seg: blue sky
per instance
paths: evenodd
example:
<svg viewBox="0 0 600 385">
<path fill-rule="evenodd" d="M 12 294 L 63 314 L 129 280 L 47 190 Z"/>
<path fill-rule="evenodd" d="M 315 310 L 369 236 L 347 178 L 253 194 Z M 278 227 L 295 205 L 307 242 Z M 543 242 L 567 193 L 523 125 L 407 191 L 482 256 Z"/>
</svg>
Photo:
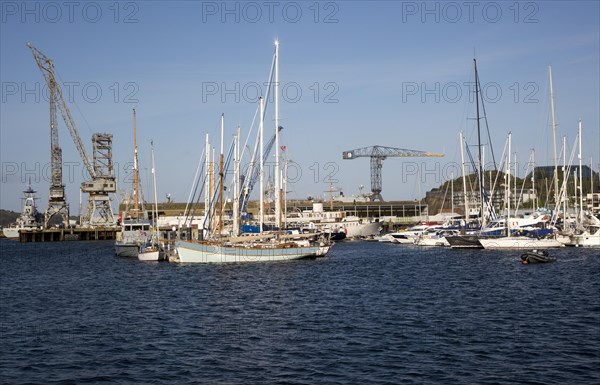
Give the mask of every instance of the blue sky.
<svg viewBox="0 0 600 385">
<path fill-rule="evenodd" d="M 522 171 L 533 147 L 538 164 L 552 164 L 548 64 L 552 64 L 559 140 L 566 134 L 570 153 L 580 117 L 583 122 L 584 163 L 600 164 L 600 2 L 594 1 L 472 2 L 341 1 L 333 2 L 196 2 L 188 1 L 78 2 L 72 3 L 3 1 L 0 29 L 0 74 L 2 85 L 0 128 L 2 173 L 0 207 L 19 211 L 21 191 L 30 176 L 44 207 L 47 199 L 49 148 L 48 111 L 43 79 L 25 42 L 31 42 L 54 61 L 67 95 L 75 102 L 69 105 L 84 143 L 90 152 L 92 132 L 111 132 L 114 136 L 114 157 L 120 182 L 126 179 L 132 144 L 132 108 L 138 109 L 138 140 L 144 183 L 148 182 L 150 140 L 155 144 L 159 197 L 169 193 L 177 201 L 186 201 L 206 132 L 217 140 L 220 114 L 225 112 L 227 139 L 239 124 L 246 135 L 254 114 L 257 87 L 267 80 L 276 38 L 280 39 L 281 123 L 285 128 L 280 141 L 300 171 L 290 187 L 290 197 L 322 196 L 331 172 L 346 195 L 357 194 L 359 184 L 370 190 L 369 159 L 341 160 L 342 150 L 378 145 L 445 153 L 445 158 L 386 159 L 383 170 L 383 196 L 387 199 L 415 199 L 446 180 L 460 159 L 458 132 L 463 129 L 470 143 L 475 143 L 474 108 L 469 101 L 474 51 L 487 102 L 486 109 L 494 150 L 499 159 L 509 130 L 513 132 L 513 146 Z M 71 165 L 66 175 L 68 200 L 76 214 L 82 170 L 75 146 L 61 120 L 59 129 L 64 161 Z M 272 109 L 268 115 L 267 127 L 274 129 Z M 418 182 L 415 169 L 420 169 L 422 182 Z M 118 189 L 130 188 L 123 182 Z"/>
</svg>

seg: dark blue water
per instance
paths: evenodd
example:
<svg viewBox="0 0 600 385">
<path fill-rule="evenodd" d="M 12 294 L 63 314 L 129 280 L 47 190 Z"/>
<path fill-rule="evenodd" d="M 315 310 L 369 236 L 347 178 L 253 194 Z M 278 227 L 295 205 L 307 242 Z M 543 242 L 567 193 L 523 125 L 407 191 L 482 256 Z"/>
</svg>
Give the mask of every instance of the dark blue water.
<svg viewBox="0 0 600 385">
<path fill-rule="evenodd" d="M 24 244 L 0 240 L 0 383 L 10 383 L 157 383 L 256 384 L 273 383 L 326 384 L 368 383 L 499 384 L 600 384 L 600 254 L 598 250 L 564 249 L 553 251 L 558 260 L 552 264 L 521 266 L 518 252 L 423 249 L 381 243 L 351 242 L 338 243 L 325 259 L 268 264 L 186 265 L 147 263 L 113 257 L 112 242 L 87 242 Z"/>
</svg>

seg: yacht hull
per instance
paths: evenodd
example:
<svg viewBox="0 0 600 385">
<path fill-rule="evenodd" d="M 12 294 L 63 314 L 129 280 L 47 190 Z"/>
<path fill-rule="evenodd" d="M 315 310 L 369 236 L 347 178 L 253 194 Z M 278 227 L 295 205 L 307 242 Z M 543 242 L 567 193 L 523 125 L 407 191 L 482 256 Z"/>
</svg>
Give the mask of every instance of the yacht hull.
<svg viewBox="0 0 600 385">
<path fill-rule="evenodd" d="M 147 251 L 142 253 L 138 253 L 138 260 L 143 261 L 159 261 L 161 260 L 160 255 L 160 251 L 156 250 L 154 251 Z"/>
<path fill-rule="evenodd" d="M 330 247 L 326 246 L 290 247 L 260 247 L 226 246 L 194 242 L 181 241 L 176 243 L 176 249 L 181 263 L 224 263 L 257 262 L 269 262 L 293 260 L 307 258 L 312 258 L 325 255 Z"/>
<path fill-rule="evenodd" d="M 445 247 L 449 246 L 449 244 L 445 237 L 440 237 L 442 238 L 423 238 L 419 239 L 414 243 L 418 246 L 431 247 Z"/>
<path fill-rule="evenodd" d="M 133 258 L 137 258 L 139 253 L 139 246 L 136 244 L 128 244 L 116 243 L 115 246 L 115 252 L 116 256 L 120 257 Z"/>
<path fill-rule="evenodd" d="M 567 243 L 567 246 L 584 247 L 600 247 L 600 230 L 594 234 L 589 234 L 586 230 L 583 234 L 573 235 L 569 237 L 569 243 Z"/>
<path fill-rule="evenodd" d="M 19 239 L 19 229 L 17 228 L 4 228 L 3 231 L 4 236 L 9 239 Z"/>
<path fill-rule="evenodd" d="M 525 237 L 503 237 L 497 238 L 480 239 L 480 242 L 485 249 L 536 249 L 555 248 L 564 247 L 564 245 L 555 239 L 536 239 Z"/>
<path fill-rule="evenodd" d="M 457 235 L 453 236 L 449 236 L 445 238 L 451 248 L 476 248 L 480 249 L 484 247 L 483 246 L 480 241 L 479 237 L 475 235 Z"/>
</svg>

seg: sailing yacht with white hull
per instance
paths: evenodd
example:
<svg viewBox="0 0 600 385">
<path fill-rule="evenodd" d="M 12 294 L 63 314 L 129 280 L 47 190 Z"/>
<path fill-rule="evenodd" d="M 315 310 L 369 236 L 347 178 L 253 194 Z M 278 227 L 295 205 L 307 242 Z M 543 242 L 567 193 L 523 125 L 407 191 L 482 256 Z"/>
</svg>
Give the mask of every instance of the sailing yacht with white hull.
<svg viewBox="0 0 600 385">
<path fill-rule="evenodd" d="M 480 85 L 476 58 L 473 59 L 474 71 L 474 89 L 475 97 L 478 152 L 477 163 L 473 162 L 478 181 L 478 188 L 480 204 L 478 209 L 480 222 L 476 227 L 480 230 L 485 222 L 485 208 L 488 212 L 488 216 L 492 219 L 496 219 L 496 215 L 493 207 L 488 200 L 487 193 L 485 192 L 483 176 L 484 172 L 482 153 L 481 132 L 480 121 L 481 119 L 479 106 L 481 97 L 481 104 L 485 113 L 485 109 L 480 91 Z M 471 234 L 467 234 L 449 235 L 445 237 L 446 242 L 453 248 L 484 248 L 478 239 L 485 237 L 478 231 L 471 231 Z M 466 228 L 472 225 L 470 222 L 471 212 L 469 206 L 467 190 L 467 176 L 465 168 L 465 160 L 464 151 L 466 146 L 468 152 L 462 131 L 460 133 L 461 161 L 463 185 L 465 223 L 465 227 L 462 228 L 462 232 L 466 232 Z M 494 166 L 496 165 L 495 159 L 492 150 L 492 155 Z M 491 141 L 488 127 L 488 137 L 491 147 Z"/>
<path fill-rule="evenodd" d="M 236 211 L 234 215 L 233 237 L 222 238 L 224 202 L 223 196 L 225 175 L 228 168 L 225 164 L 224 153 L 224 115 L 221 115 L 221 137 L 218 191 L 214 191 L 207 213 L 214 213 L 207 216 L 210 220 L 206 239 L 196 240 L 181 240 L 176 242 L 176 248 L 180 263 L 225 263 L 248 262 L 264 262 L 283 261 L 323 256 L 329 251 L 331 245 L 326 241 L 313 241 L 306 239 L 296 240 L 278 233 L 267 234 L 263 233 L 264 203 L 264 142 L 264 101 L 262 96 L 259 100 L 260 118 L 259 130 L 260 150 L 260 214 L 260 234 L 256 236 L 244 237 L 238 237 L 239 231 L 238 211 L 239 203 L 238 184 L 240 180 L 238 163 L 240 158 L 239 152 L 240 146 L 240 136 L 239 129 L 234 139 L 233 150 L 235 155 L 233 176 L 236 193 L 234 199 L 233 206 Z M 275 115 L 276 155 L 279 151 L 278 134 L 279 130 L 278 111 L 278 90 L 279 84 L 278 69 L 279 44 L 276 40 L 274 57 L 275 75 L 274 83 L 270 82 L 275 88 Z M 277 227 L 281 229 L 281 199 L 276 199 L 276 215 Z M 280 172 L 277 155 L 274 175 L 278 176 Z M 276 197 L 281 196 L 278 178 L 276 184 Z M 292 235 L 297 238 L 302 235 Z M 202 235 L 206 232 L 203 228 Z"/>
<path fill-rule="evenodd" d="M 117 233 L 117 239 L 115 243 L 115 254 L 120 257 L 128 257 L 137 258 L 141 248 L 148 244 L 151 240 L 152 235 L 151 230 L 151 223 L 148 217 L 148 213 L 139 204 L 139 175 L 136 136 L 136 112 L 134 108 L 133 112 L 134 128 L 134 157 L 133 180 L 133 209 L 127 207 L 122 218 L 121 231 Z"/>
<path fill-rule="evenodd" d="M 156 177 L 155 171 L 154 152 L 153 144 L 151 141 L 151 161 L 152 165 L 153 187 L 154 196 L 153 219 L 154 224 L 150 244 L 142 245 L 138 254 L 138 259 L 142 261 L 157 261 L 162 260 L 164 256 L 164 252 L 160 250 L 159 243 L 158 215 L 157 200 Z"/>
<path fill-rule="evenodd" d="M 511 232 L 511 221 L 506 221 L 507 236 L 502 237 L 481 239 L 479 240 L 484 249 L 538 249 L 563 247 L 564 245 L 553 237 L 544 238 L 540 239 L 523 236 L 513 236 Z M 508 163 L 506 168 L 507 186 L 507 197 L 506 201 L 507 209 L 507 213 L 511 212 L 510 182 L 511 178 L 511 151 L 512 133 L 509 132 L 508 139 Z"/>
</svg>

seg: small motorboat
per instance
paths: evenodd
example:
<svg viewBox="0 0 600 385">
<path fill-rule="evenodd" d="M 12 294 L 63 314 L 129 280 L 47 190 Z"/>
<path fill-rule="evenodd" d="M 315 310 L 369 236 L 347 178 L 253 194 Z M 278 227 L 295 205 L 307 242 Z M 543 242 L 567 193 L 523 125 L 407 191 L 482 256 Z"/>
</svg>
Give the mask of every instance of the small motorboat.
<svg viewBox="0 0 600 385">
<path fill-rule="evenodd" d="M 549 253 L 545 250 L 533 250 L 525 252 L 521 256 L 521 260 L 523 264 L 527 264 L 542 263 L 552 262 L 556 261 L 556 258 L 549 255 Z"/>
</svg>

